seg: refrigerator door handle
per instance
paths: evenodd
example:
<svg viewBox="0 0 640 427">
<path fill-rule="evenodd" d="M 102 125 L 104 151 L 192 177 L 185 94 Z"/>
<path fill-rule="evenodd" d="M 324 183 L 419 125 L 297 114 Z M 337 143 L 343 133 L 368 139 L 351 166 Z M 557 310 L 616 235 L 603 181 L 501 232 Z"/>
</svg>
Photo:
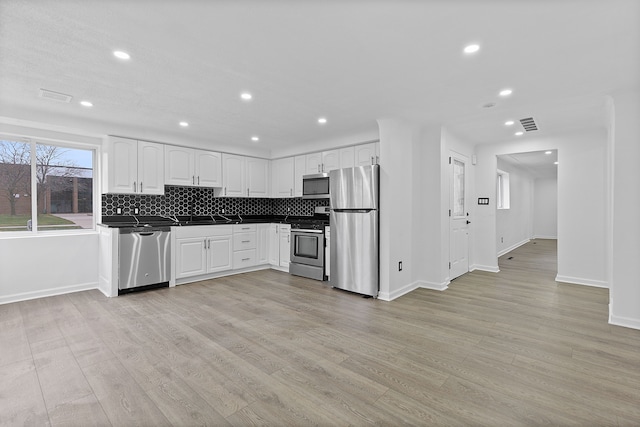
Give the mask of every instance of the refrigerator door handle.
<svg viewBox="0 0 640 427">
<path fill-rule="evenodd" d="M 372 208 L 354 209 L 338 209 L 333 208 L 331 211 L 339 213 L 367 213 L 377 210 Z"/>
</svg>

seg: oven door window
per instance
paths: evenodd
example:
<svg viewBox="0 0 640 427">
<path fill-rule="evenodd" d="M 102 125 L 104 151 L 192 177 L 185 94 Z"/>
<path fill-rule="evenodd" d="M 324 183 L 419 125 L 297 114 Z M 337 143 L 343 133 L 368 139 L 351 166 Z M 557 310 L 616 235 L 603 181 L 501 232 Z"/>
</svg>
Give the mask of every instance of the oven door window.
<svg viewBox="0 0 640 427">
<path fill-rule="evenodd" d="M 298 257 L 302 257 L 306 258 L 317 259 L 318 257 L 318 235 L 295 235 L 295 240 L 294 255 Z"/>
</svg>

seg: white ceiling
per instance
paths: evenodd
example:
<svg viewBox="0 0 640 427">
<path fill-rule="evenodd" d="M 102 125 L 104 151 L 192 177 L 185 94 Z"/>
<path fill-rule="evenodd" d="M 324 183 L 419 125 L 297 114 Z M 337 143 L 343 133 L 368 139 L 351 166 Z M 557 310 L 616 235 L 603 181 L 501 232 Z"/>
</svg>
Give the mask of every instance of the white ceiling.
<svg viewBox="0 0 640 427">
<path fill-rule="evenodd" d="M 538 135 L 604 125 L 603 97 L 611 92 L 638 87 L 640 71 L 640 3 L 636 0 L 386 0 L 271 1 L 139 0 L 0 0 L 0 116 L 53 124 L 94 132 L 199 146 L 214 145 L 261 151 L 270 155 L 311 146 L 316 141 L 377 131 L 376 119 L 394 117 L 445 124 L 455 134 L 476 144 L 513 139 L 514 128 L 503 127 L 504 120 L 534 117 L 539 126 Z M 42 88 L 74 96 L 68 105 L 37 97 Z M 464 56 L 462 48 L 473 41 L 482 45 L 476 55 Z M 126 50 L 133 57 L 128 63 L 115 59 L 112 50 Z M 513 95 L 503 100 L 496 94 L 505 87 L 513 88 Z M 238 95 L 245 90 L 254 94 L 252 102 L 242 102 Z M 95 105 L 88 110 L 77 103 L 88 99 Z M 321 127 L 315 120 L 324 115 L 329 122 Z M 177 126 L 183 119 L 191 124 L 187 129 Z M 260 143 L 250 142 L 251 135 L 259 135 Z M 481 108 L 490 101 L 498 104 L 492 108 Z"/>
<path fill-rule="evenodd" d="M 534 178 L 550 178 L 557 177 L 557 173 L 559 165 L 553 163 L 558 161 L 558 154 L 556 149 L 552 150 L 538 151 L 532 152 L 516 153 L 504 155 L 499 155 L 498 159 L 502 160 L 526 172 Z"/>
</svg>

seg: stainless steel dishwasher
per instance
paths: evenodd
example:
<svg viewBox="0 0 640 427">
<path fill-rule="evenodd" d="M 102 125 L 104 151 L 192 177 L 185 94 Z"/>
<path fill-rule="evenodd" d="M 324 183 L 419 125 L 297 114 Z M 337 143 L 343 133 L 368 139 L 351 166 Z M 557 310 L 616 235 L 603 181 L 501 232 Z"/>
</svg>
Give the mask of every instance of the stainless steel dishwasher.
<svg viewBox="0 0 640 427">
<path fill-rule="evenodd" d="M 168 287 L 170 275 L 170 227 L 150 227 L 121 228 L 119 235 L 119 269 L 118 294 L 160 287 Z"/>
</svg>

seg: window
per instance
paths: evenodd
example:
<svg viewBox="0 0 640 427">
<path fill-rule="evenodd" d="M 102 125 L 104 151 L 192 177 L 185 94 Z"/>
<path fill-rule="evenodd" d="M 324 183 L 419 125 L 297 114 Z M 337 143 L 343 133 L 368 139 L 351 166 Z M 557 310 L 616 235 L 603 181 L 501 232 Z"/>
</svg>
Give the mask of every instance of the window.
<svg viewBox="0 0 640 427">
<path fill-rule="evenodd" d="M 499 170 L 497 172 L 497 209 L 510 209 L 510 201 L 509 178 L 509 173 Z"/>
<path fill-rule="evenodd" d="M 453 217 L 465 217 L 465 163 L 456 159 L 453 159 Z"/>
<path fill-rule="evenodd" d="M 0 232 L 44 232 L 54 230 L 94 229 L 94 192 L 93 165 L 96 150 L 90 148 L 78 148 L 72 145 L 43 143 L 24 139 L 0 137 Z"/>
</svg>

